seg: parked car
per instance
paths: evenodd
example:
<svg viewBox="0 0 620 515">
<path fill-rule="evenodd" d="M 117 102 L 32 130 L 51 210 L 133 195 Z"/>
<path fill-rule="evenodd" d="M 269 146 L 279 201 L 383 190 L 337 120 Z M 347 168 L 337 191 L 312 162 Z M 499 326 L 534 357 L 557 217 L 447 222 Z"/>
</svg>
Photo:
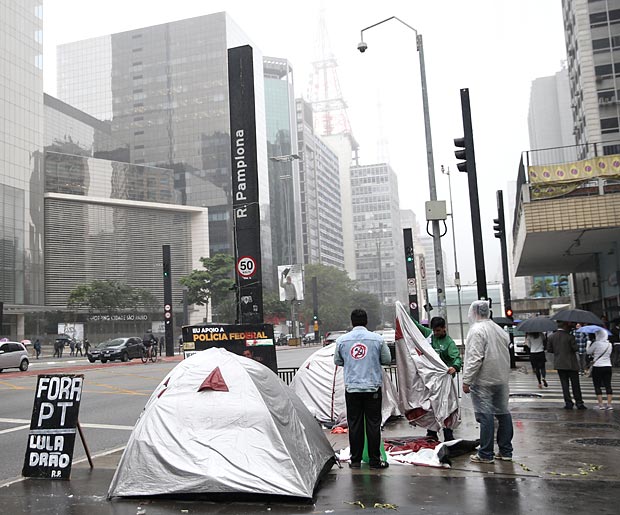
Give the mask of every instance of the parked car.
<svg viewBox="0 0 620 515">
<path fill-rule="evenodd" d="M 129 361 L 130 359 L 141 358 L 144 347 L 141 338 L 137 337 L 129 337 L 125 338 L 117 338 L 105 341 L 90 349 L 87 355 L 88 360 L 92 363 L 99 360 L 103 363 L 110 361 L 119 360 L 125 362 Z"/>
<path fill-rule="evenodd" d="M 22 371 L 27 371 L 29 365 L 28 352 L 26 348 L 22 343 L 11 341 L 6 341 L 1 343 L 0 344 L 0 373 L 3 369 L 14 368 L 18 368 Z"/>
<path fill-rule="evenodd" d="M 334 331 L 330 332 L 327 332 L 323 341 L 323 346 L 326 346 L 330 344 L 335 342 L 337 338 L 347 333 L 347 331 Z"/>
</svg>

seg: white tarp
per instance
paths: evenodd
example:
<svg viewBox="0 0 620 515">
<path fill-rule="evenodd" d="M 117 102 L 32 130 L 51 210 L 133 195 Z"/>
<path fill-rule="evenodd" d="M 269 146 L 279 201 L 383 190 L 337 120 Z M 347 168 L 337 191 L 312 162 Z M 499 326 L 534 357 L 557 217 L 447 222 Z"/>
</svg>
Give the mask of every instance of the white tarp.
<svg viewBox="0 0 620 515">
<path fill-rule="evenodd" d="M 399 406 L 401 411 L 412 424 L 436 431 L 444 427 L 456 428 L 460 421 L 457 385 L 455 380 L 447 372 L 448 368 L 415 325 L 400 302 L 396 302 L 396 320 L 403 337 L 396 340 L 396 356 L 398 367 L 397 372 L 399 388 Z"/>
<path fill-rule="evenodd" d="M 291 383 L 291 387 L 318 421 L 324 424 L 333 424 L 346 426 L 346 412 L 344 378 L 343 368 L 334 364 L 334 355 L 337 344 L 333 343 L 316 351 L 302 364 Z M 392 416 L 399 416 L 396 388 L 390 379 L 388 374 L 384 372 L 382 390 L 382 425 Z"/>
<path fill-rule="evenodd" d="M 235 493 L 284 495 L 311 498 L 316 484 L 322 474 L 330 469 L 334 462 L 334 451 L 319 425 L 297 396 L 270 370 L 258 362 L 229 352 L 220 348 L 213 348 L 197 353 L 178 364 L 159 385 L 151 396 L 130 437 L 109 489 L 108 496 L 137 496 L 166 494 L 231 492 Z M 229 391 L 198 390 L 213 377 L 221 379 L 213 383 Z"/>
</svg>

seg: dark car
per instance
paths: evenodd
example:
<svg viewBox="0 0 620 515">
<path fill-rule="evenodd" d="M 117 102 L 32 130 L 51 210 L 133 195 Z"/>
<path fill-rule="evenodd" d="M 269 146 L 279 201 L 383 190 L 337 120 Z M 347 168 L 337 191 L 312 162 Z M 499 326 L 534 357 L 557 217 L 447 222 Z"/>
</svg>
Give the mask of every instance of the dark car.
<svg viewBox="0 0 620 515">
<path fill-rule="evenodd" d="M 103 364 L 109 361 L 119 360 L 125 362 L 135 358 L 141 358 L 144 347 L 141 338 L 137 337 L 129 337 L 127 338 L 116 338 L 111 340 L 105 341 L 90 349 L 87 355 L 89 361 L 93 364 L 96 360 L 100 360 Z"/>
</svg>

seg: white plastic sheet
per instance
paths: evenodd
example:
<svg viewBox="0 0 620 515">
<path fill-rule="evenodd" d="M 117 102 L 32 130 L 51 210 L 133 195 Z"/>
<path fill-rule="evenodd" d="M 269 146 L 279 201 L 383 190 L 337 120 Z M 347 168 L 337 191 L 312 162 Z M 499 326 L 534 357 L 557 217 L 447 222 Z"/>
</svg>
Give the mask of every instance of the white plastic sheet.
<svg viewBox="0 0 620 515">
<path fill-rule="evenodd" d="M 436 431 L 444 427 L 455 428 L 460 422 L 460 416 L 456 381 L 447 372 L 448 368 L 443 362 L 432 346 L 424 337 L 410 318 L 402 303 L 396 301 L 396 318 L 401 330 L 403 337 L 396 341 L 396 353 L 398 369 L 399 399 L 400 410 L 412 424 Z"/>
</svg>

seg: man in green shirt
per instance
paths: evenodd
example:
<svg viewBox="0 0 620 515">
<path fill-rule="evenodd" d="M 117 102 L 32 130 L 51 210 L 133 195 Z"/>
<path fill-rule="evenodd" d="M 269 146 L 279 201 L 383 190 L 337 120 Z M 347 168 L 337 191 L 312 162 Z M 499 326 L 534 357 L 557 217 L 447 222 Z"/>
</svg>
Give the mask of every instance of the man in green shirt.
<svg viewBox="0 0 620 515">
<path fill-rule="evenodd" d="M 430 329 L 422 325 L 412 317 L 415 324 L 422 334 L 431 344 L 433 348 L 438 354 L 442 361 L 449 367 L 447 373 L 454 377 L 460 371 L 462 364 L 462 359 L 459 351 L 455 343 L 451 337 L 447 335 L 446 323 L 444 318 L 440 317 L 433 317 L 430 322 Z M 450 428 L 443 428 L 445 442 L 454 439 L 453 430 Z M 436 431 L 427 430 L 427 436 L 439 439 Z"/>
</svg>

